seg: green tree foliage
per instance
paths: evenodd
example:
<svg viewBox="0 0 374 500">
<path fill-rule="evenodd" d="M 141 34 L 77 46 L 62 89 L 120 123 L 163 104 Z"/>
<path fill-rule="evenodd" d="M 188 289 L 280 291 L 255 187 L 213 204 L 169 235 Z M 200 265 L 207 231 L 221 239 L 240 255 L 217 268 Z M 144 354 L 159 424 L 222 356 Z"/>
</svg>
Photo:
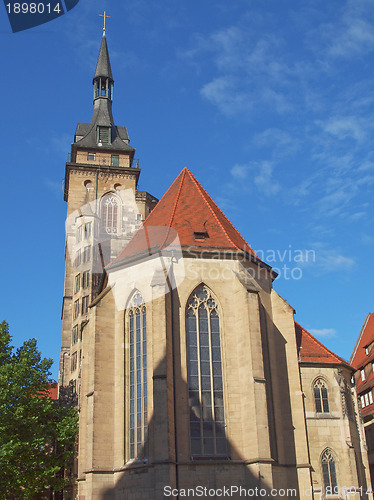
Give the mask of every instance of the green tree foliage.
<svg viewBox="0 0 374 500">
<path fill-rule="evenodd" d="M 51 381 L 50 369 L 53 362 L 51 359 L 42 358 L 35 339 L 28 340 L 19 348 L 15 350 L 11 345 L 11 339 L 7 323 L 3 322 L 0 325 L 0 499 L 33 499 L 48 488 L 52 488 L 57 491 L 63 488 L 65 480 L 61 470 L 71 462 L 77 430 L 77 413 L 75 408 L 60 404 L 47 396 Z"/>
</svg>

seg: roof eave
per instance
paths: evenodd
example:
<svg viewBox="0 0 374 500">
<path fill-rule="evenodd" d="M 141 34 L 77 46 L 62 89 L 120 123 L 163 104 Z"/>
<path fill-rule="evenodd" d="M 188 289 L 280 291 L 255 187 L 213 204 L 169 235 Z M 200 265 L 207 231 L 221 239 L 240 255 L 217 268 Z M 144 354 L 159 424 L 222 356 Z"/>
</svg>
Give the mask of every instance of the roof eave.
<svg viewBox="0 0 374 500">
<path fill-rule="evenodd" d="M 355 370 L 349 363 L 341 361 L 342 362 L 333 362 L 313 361 L 305 361 L 301 359 L 298 360 L 298 361 L 300 365 L 311 366 L 320 365 L 318 366 L 331 367 L 339 367 L 343 366 L 350 370 L 352 372 L 356 371 Z"/>
</svg>

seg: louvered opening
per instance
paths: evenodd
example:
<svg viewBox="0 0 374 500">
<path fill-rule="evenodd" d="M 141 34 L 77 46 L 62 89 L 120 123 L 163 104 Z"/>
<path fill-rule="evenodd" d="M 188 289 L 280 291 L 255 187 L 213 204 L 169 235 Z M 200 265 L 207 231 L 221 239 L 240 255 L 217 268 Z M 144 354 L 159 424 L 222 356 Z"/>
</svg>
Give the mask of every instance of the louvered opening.
<svg viewBox="0 0 374 500">
<path fill-rule="evenodd" d="M 98 142 L 100 142 L 103 144 L 109 144 L 110 142 L 110 127 L 105 127 L 99 126 L 98 129 Z"/>
</svg>

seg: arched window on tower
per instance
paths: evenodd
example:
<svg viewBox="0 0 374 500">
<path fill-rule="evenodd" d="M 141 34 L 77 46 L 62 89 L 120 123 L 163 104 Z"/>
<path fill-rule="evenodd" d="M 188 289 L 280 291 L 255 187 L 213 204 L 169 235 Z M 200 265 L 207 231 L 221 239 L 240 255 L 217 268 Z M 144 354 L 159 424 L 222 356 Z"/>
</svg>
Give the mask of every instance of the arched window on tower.
<svg viewBox="0 0 374 500">
<path fill-rule="evenodd" d="M 192 457 L 219 456 L 227 456 L 227 448 L 226 441 L 221 350 L 220 329 L 220 318 L 218 304 L 211 291 L 205 285 L 201 285 L 191 294 L 186 307 L 186 325 L 189 399 L 190 419 L 190 444 Z"/>
<path fill-rule="evenodd" d="M 147 438 L 147 367 L 146 324 L 146 309 L 143 298 L 137 290 L 131 299 L 127 313 L 128 330 L 129 340 L 129 393 L 128 438 L 129 446 L 128 451 L 129 455 L 129 459 L 142 459 L 146 457 L 145 446 Z"/>
<path fill-rule="evenodd" d="M 332 495 L 336 494 L 337 486 L 337 481 L 335 461 L 333 453 L 331 449 L 326 449 L 323 453 L 321 457 L 321 461 L 323 477 L 324 488 L 326 496 Z"/>
<path fill-rule="evenodd" d="M 328 393 L 326 384 L 323 379 L 317 379 L 314 384 L 314 392 L 316 412 L 319 413 L 329 413 L 329 408 Z"/>
<path fill-rule="evenodd" d="M 121 220 L 121 205 L 120 200 L 117 196 L 112 193 L 109 193 L 102 198 L 101 203 L 101 218 L 103 231 L 109 234 L 118 234 Z"/>
</svg>

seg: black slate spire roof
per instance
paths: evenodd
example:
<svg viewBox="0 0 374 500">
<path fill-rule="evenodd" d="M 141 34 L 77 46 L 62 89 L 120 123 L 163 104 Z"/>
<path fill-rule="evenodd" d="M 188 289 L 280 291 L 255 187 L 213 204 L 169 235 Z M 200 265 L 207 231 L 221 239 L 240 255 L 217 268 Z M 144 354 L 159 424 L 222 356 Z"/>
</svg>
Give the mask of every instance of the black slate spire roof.
<svg viewBox="0 0 374 500">
<path fill-rule="evenodd" d="M 94 109 L 91 123 L 78 123 L 75 135 L 75 140 L 74 145 L 97 149 L 98 145 L 98 127 L 110 127 L 110 143 L 103 145 L 103 149 L 128 151 L 133 158 L 135 150 L 129 144 L 129 138 L 126 127 L 115 125 L 112 113 L 112 88 L 114 81 L 112 73 L 106 37 L 104 32 L 99 53 L 95 74 L 93 81 L 95 91 L 94 94 Z M 106 88 L 105 95 L 101 94 L 101 88 L 102 84 Z"/>
<path fill-rule="evenodd" d="M 99 77 L 103 77 L 108 78 L 113 82 L 113 78 L 110 61 L 107 43 L 105 33 L 104 31 L 103 35 L 98 60 L 94 77 L 94 80 Z"/>
</svg>

